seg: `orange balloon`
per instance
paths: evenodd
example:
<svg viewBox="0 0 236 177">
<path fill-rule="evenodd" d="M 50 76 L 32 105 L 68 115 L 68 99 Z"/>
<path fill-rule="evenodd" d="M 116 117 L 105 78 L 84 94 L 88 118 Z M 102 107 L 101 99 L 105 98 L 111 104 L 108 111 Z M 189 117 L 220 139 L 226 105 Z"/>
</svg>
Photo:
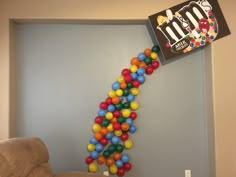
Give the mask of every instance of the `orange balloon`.
<svg viewBox="0 0 236 177">
<path fill-rule="evenodd" d="M 114 159 L 111 157 L 109 157 L 106 161 L 107 166 L 110 166 L 114 164 Z"/>
<path fill-rule="evenodd" d="M 111 123 L 114 123 L 118 121 L 116 117 L 113 117 L 111 121 Z"/>
<path fill-rule="evenodd" d="M 129 125 L 127 122 L 125 122 L 121 124 L 121 129 L 124 131 L 128 131 L 130 126 Z"/>
<path fill-rule="evenodd" d="M 144 54 L 147 56 L 150 56 L 152 52 L 152 50 L 148 48 L 144 50 Z"/>
<path fill-rule="evenodd" d="M 125 89 L 127 86 L 128 85 L 124 82 L 122 83 L 120 83 L 120 87 L 121 89 Z"/>
<path fill-rule="evenodd" d="M 113 156 L 114 159 L 117 160 L 121 159 L 121 153 L 117 152 L 115 152 Z"/>
<path fill-rule="evenodd" d="M 112 103 L 114 104 L 118 104 L 120 100 L 118 96 L 116 96 L 112 98 Z"/>
<path fill-rule="evenodd" d="M 134 65 L 138 66 L 139 62 L 139 59 L 137 57 L 133 57 L 131 60 L 131 64 Z"/>
<path fill-rule="evenodd" d="M 101 155 L 97 158 L 97 162 L 100 164 L 103 164 L 105 161 L 105 157 L 102 155 Z"/>
<path fill-rule="evenodd" d="M 103 135 L 101 132 L 97 132 L 94 134 L 94 138 L 97 140 L 98 140 L 102 139 Z"/>
<path fill-rule="evenodd" d="M 102 135 L 106 135 L 108 133 L 108 129 L 105 127 L 101 127 L 100 133 L 101 131 Z"/>
<path fill-rule="evenodd" d="M 139 63 L 139 67 L 143 67 L 145 70 L 147 66 L 145 62 L 143 61 Z"/>
</svg>

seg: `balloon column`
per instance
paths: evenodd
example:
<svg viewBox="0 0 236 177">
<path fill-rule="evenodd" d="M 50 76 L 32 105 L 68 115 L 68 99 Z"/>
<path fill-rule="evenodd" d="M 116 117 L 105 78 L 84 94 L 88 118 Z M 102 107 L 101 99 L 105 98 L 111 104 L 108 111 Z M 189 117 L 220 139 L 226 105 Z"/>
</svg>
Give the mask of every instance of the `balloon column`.
<svg viewBox="0 0 236 177">
<path fill-rule="evenodd" d="M 121 74 L 112 85 L 112 89 L 108 92 L 108 96 L 104 101 L 100 103 L 98 113 L 94 120 L 94 124 L 92 128 L 95 136 L 91 137 L 87 148 L 89 155 L 86 159 L 86 164 L 87 162 L 89 172 L 97 172 L 97 164 L 106 164 L 109 169 L 110 174 L 117 174 L 118 176 L 122 176 L 133 167 L 130 161 L 130 155 L 123 153 L 124 149 L 131 149 L 133 146 L 133 142 L 129 135 L 135 133 L 137 129 L 134 122 L 137 117 L 137 113 L 135 112 L 139 107 L 139 103 L 134 99 L 139 93 L 139 86 L 145 82 L 145 74 L 149 75 L 153 73 L 153 71 L 159 67 L 158 57 L 159 47 L 154 45 L 152 49 L 147 48 L 141 53 L 131 59 L 131 66 L 122 70 Z"/>
</svg>

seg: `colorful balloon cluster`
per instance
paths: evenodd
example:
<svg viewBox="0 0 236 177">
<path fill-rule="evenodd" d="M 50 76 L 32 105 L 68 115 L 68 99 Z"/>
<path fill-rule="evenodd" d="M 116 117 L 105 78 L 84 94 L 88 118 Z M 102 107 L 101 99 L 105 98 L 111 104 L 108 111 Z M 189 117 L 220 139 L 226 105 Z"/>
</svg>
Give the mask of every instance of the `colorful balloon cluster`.
<svg viewBox="0 0 236 177">
<path fill-rule="evenodd" d="M 108 96 L 105 101 L 101 102 L 99 107 L 98 114 L 94 121 L 94 124 L 92 128 L 94 135 L 90 140 L 90 142 L 87 147 L 90 154 L 86 159 L 86 163 L 88 164 L 88 168 L 89 172 L 97 172 L 97 164 L 104 164 L 104 163 L 108 166 L 110 174 L 116 174 L 119 176 L 123 176 L 127 170 L 128 171 L 132 168 L 132 164 L 130 162 L 130 158 L 128 154 L 122 153 L 124 149 L 131 149 L 133 146 L 133 142 L 130 137 L 130 133 L 132 134 L 136 132 L 137 129 L 133 121 L 137 118 L 137 113 L 135 112 L 139 107 L 139 103 L 135 101 L 135 97 L 139 94 L 139 86 L 145 82 L 145 74 L 149 75 L 153 73 L 154 69 L 157 69 L 159 66 L 158 58 L 159 46 L 153 46 L 153 49 L 146 49 L 136 57 L 131 59 L 131 65 L 129 69 L 123 69 L 120 76 L 117 79 L 112 85 L 112 89 L 109 91 Z"/>
</svg>

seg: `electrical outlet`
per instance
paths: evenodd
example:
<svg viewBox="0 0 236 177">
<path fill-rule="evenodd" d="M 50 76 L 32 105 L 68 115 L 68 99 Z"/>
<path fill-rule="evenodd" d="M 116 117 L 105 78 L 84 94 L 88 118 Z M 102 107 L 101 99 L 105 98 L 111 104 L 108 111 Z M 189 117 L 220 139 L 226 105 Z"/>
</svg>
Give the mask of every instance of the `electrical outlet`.
<svg viewBox="0 0 236 177">
<path fill-rule="evenodd" d="M 185 177 L 191 177 L 191 170 L 185 170 Z"/>
<path fill-rule="evenodd" d="M 108 171 L 104 171 L 103 174 L 105 176 L 109 176 L 109 172 Z"/>
</svg>

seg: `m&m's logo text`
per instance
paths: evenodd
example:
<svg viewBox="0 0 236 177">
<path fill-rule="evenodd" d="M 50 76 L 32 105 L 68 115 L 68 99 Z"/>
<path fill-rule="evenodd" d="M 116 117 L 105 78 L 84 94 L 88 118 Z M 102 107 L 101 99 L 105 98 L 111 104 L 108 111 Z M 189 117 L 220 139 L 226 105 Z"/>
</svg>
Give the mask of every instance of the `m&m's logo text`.
<svg viewBox="0 0 236 177">
<path fill-rule="evenodd" d="M 157 16 L 157 24 L 156 28 L 165 36 L 166 40 L 166 48 L 171 48 L 171 51 L 175 53 L 181 52 L 185 53 L 190 51 L 194 49 L 205 45 L 212 42 L 216 37 L 218 33 L 218 24 L 216 19 L 212 11 L 212 7 L 210 3 L 206 0 L 201 0 L 197 1 L 192 1 L 178 10 L 174 14 L 171 9 L 166 9 L 166 16 L 160 15 Z"/>
</svg>

